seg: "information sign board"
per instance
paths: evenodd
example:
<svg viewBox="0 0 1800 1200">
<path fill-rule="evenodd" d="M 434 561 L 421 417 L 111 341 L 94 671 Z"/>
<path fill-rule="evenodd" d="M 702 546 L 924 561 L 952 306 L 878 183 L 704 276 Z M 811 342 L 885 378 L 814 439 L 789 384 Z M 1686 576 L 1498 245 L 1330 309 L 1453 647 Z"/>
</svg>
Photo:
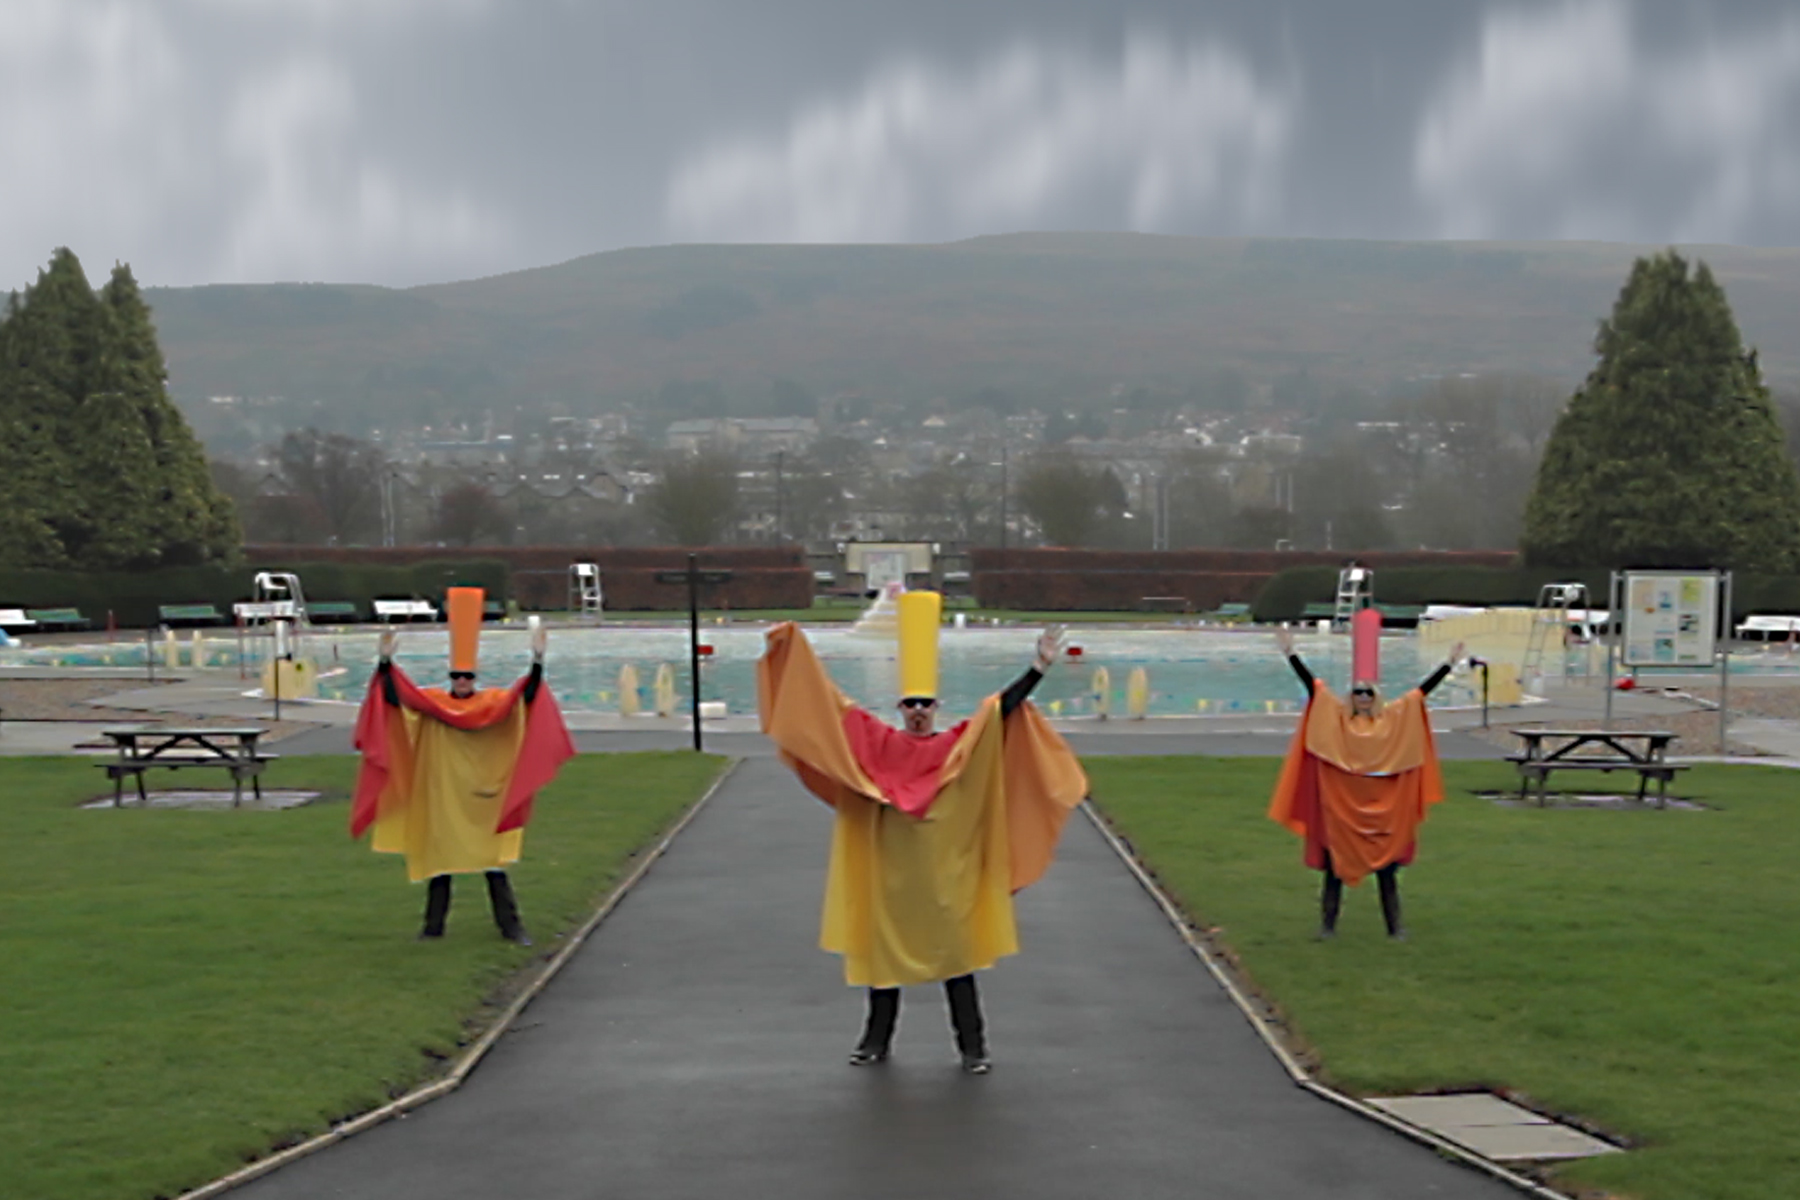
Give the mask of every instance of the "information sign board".
<svg viewBox="0 0 1800 1200">
<path fill-rule="evenodd" d="M 1630 667 L 1698 666 L 1711 669 L 1716 661 L 1720 575 L 1696 574 L 1649 572 L 1628 572 L 1624 578 L 1623 632 L 1623 665 Z"/>
</svg>

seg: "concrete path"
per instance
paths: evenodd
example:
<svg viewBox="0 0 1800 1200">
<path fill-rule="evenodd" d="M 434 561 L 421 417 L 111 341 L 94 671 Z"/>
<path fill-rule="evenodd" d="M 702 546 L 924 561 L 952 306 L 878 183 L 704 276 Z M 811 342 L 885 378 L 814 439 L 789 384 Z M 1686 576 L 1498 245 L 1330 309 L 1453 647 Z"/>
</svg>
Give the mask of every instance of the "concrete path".
<svg viewBox="0 0 1800 1200">
<path fill-rule="evenodd" d="M 1500 1199 L 1518 1193 L 1296 1088 L 1084 818 L 1074 817 L 1049 877 L 1019 898 L 1024 954 L 981 976 L 996 1070 L 979 1079 L 957 1069 L 938 988 L 909 989 L 894 1058 L 886 1067 L 853 1069 L 843 1061 L 861 1022 L 861 995 L 843 987 L 837 961 L 814 949 L 830 814 L 800 790 L 780 764 L 763 758 L 747 762 L 457 1093 L 250 1184 L 237 1194 L 256 1200 L 411 1200 L 780 1197 L 784 1200 L 915 1200 L 930 1197 L 1306 1200 Z M 395 952 L 429 954 L 432 947 L 397 942 Z"/>
</svg>

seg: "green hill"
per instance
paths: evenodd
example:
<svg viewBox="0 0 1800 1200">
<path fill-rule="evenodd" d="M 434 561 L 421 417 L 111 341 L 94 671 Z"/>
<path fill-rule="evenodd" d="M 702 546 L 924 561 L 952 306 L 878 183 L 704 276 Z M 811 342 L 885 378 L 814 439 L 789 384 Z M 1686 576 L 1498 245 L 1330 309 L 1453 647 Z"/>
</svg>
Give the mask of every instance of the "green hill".
<svg viewBox="0 0 1800 1200">
<path fill-rule="evenodd" d="M 1405 243 L 1305 240 L 1217 240 L 1138 235 L 1030 234 L 928 246 L 681 246 L 612 252 L 486 279 L 400 290 L 344 285 L 211 286 L 150 292 L 176 395 L 192 412 L 212 395 L 279 396 L 351 429 L 511 408 L 587 413 L 651 401 L 668 382 L 715 383 L 737 406 L 750 408 L 781 378 L 823 395 L 847 391 L 913 401 L 998 387 L 1032 398 L 1085 398 L 1115 384 L 1186 393 L 1226 370 L 1261 384 L 1305 374 L 1317 388 L 1382 387 L 1419 375 L 1498 370 L 1549 374 L 1573 383 L 1589 367 L 1594 324 L 1608 311 L 1633 257 L 1652 248 L 1594 243 Z M 1776 385 L 1800 383 L 1800 250 L 1702 246 L 1689 252 L 1711 263 Z"/>
</svg>

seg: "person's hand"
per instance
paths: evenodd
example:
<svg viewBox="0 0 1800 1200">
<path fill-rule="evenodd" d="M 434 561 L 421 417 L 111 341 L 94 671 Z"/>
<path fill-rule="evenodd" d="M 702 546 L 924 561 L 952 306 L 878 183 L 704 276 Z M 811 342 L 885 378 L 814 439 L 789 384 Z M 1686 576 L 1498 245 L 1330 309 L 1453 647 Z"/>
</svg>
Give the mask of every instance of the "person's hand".
<svg viewBox="0 0 1800 1200">
<path fill-rule="evenodd" d="M 532 632 L 531 639 L 531 651 L 535 662 L 541 662 L 544 657 L 547 645 L 547 628 L 540 623 Z"/>
<path fill-rule="evenodd" d="M 380 635 L 378 645 L 378 653 L 380 661 L 384 663 L 391 662 L 396 653 L 398 641 L 398 633 L 391 628 L 386 628 Z"/>
<path fill-rule="evenodd" d="M 1064 641 L 1065 627 L 1061 625 L 1051 625 L 1045 629 L 1038 639 L 1036 647 L 1036 666 L 1040 673 L 1048 670 L 1060 652 Z"/>
<path fill-rule="evenodd" d="M 1278 628 L 1275 635 L 1279 651 L 1284 658 L 1291 658 L 1294 653 L 1294 641 L 1292 633 L 1285 624 Z"/>
</svg>

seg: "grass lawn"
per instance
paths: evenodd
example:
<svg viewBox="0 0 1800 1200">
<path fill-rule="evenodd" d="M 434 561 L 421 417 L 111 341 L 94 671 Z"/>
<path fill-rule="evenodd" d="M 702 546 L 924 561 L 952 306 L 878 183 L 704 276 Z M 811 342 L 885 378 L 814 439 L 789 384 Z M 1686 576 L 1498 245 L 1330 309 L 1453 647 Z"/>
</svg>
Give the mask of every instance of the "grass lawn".
<svg viewBox="0 0 1800 1200">
<path fill-rule="evenodd" d="M 497 938 L 479 876 L 458 880 L 447 937 L 436 943 L 415 942 L 425 890 L 406 881 L 402 860 L 349 841 L 345 825 L 354 758 L 289 758 L 270 768 L 268 786 L 322 788 L 332 801 L 285 812 L 81 811 L 73 805 L 104 787 L 90 763 L 69 758 L 0 760 L 0 840 L 14 848 L 0 880 L 0 1179 L 0 1196 L 49 1200 L 119 1200 L 180 1192 L 280 1144 L 320 1131 L 333 1119 L 371 1108 L 440 1072 L 499 983 L 555 945 L 552 935 L 578 923 L 620 875 L 631 852 L 647 845 L 719 772 L 722 760 L 682 753 L 578 757 L 539 798 L 521 862 L 511 874 L 537 949 L 525 950 Z"/>
<path fill-rule="evenodd" d="M 1704 812 L 1511 809 L 1474 797 L 1471 790 L 1513 784 L 1504 764 L 1446 763 L 1450 800 L 1436 808 L 1422 833 L 1419 862 L 1401 874 L 1410 940 L 1393 944 L 1384 935 L 1373 883 L 1348 891 L 1336 941 L 1316 943 L 1318 874 L 1302 868 L 1298 840 L 1263 816 L 1277 764 L 1270 759 L 1089 759 L 1094 796 L 1181 903 L 1236 950 L 1245 968 L 1322 1058 L 1329 1081 L 1361 1095 L 1489 1086 L 1515 1089 L 1551 1111 L 1578 1116 L 1634 1141 L 1636 1149 L 1558 1168 L 1560 1182 L 1653 1200 L 1792 1200 L 1800 1184 L 1800 774 L 1772 768 L 1697 767 L 1681 786 L 1717 808 Z"/>
</svg>

